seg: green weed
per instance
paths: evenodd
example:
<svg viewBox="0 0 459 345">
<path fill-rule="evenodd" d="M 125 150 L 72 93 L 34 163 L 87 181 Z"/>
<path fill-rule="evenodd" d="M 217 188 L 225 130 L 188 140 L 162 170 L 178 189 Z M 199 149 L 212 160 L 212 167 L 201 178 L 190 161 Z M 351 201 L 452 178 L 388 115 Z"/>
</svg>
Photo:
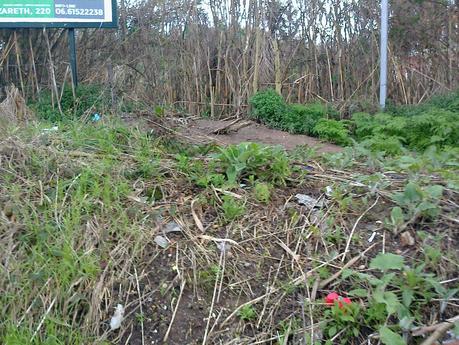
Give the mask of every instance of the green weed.
<svg viewBox="0 0 459 345">
<path fill-rule="evenodd" d="M 245 204 L 241 201 L 240 201 L 233 197 L 228 195 L 224 195 L 222 198 L 223 202 L 221 206 L 222 212 L 223 210 L 223 215 L 224 219 L 228 222 L 235 220 L 245 214 Z"/>
<path fill-rule="evenodd" d="M 263 146 L 256 143 L 242 143 L 238 145 L 231 145 L 225 148 L 220 148 L 219 153 L 212 156 L 216 160 L 215 169 L 222 169 L 225 173 L 227 180 L 230 185 L 234 185 L 243 180 L 252 176 L 256 179 L 278 185 L 285 185 L 287 179 L 291 173 L 289 160 L 284 150 L 278 147 Z"/>
<path fill-rule="evenodd" d="M 267 203 L 270 201 L 271 195 L 271 187 L 269 184 L 265 183 L 260 183 L 256 182 L 253 188 L 253 193 L 256 200 L 263 203 Z"/>
<path fill-rule="evenodd" d="M 339 121 L 335 120 L 322 119 L 317 122 L 314 128 L 314 133 L 316 133 L 319 138 L 341 145 L 347 145 L 351 143 L 349 132 L 344 122 Z"/>
<path fill-rule="evenodd" d="M 245 305 L 239 310 L 238 315 L 242 321 L 252 321 L 256 319 L 257 315 L 255 308 L 251 305 Z"/>
</svg>

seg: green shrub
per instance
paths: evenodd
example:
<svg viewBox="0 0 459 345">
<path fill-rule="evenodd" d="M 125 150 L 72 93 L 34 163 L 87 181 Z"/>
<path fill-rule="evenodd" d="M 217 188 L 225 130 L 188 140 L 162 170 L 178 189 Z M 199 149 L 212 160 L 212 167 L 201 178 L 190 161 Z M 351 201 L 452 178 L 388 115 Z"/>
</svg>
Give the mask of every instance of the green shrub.
<svg viewBox="0 0 459 345">
<path fill-rule="evenodd" d="M 282 118 L 288 110 L 287 104 L 285 102 L 282 96 L 278 94 L 275 90 L 271 89 L 267 89 L 259 92 L 252 97 L 249 102 L 251 107 L 251 115 L 269 126 L 275 127 L 279 127 L 280 123 L 282 122 Z"/>
<path fill-rule="evenodd" d="M 455 146 L 459 145 L 459 113 L 454 113 L 450 111 L 433 108 L 426 112 L 426 113 L 409 119 L 409 125 L 407 126 L 406 137 L 409 147 L 418 150 L 423 150 L 432 145 L 443 147 L 450 145 Z"/>
<path fill-rule="evenodd" d="M 271 127 L 281 129 L 296 134 L 305 134 L 314 135 L 313 130 L 318 121 L 328 115 L 335 116 L 337 115 L 335 111 L 318 102 L 309 104 L 294 104 L 290 105 L 286 104 L 282 96 L 272 89 L 268 89 L 259 92 L 250 99 L 251 111 L 251 115 L 258 120 Z"/>
<path fill-rule="evenodd" d="M 310 135 L 314 134 L 313 130 L 318 121 L 322 118 L 324 118 L 327 113 L 327 109 L 323 104 L 317 103 L 313 103 L 305 105 L 299 104 L 294 104 L 289 107 L 289 111 L 287 111 L 282 119 L 282 127 L 291 133 L 306 134 Z"/>
<path fill-rule="evenodd" d="M 103 88 L 98 85 L 80 85 L 76 91 L 76 99 L 74 99 L 72 89 L 71 87 L 65 87 L 62 94 L 61 103 L 60 101 L 63 114 L 60 113 L 56 103 L 53 105 L 51 94 L 49 91 L 43 92 L 37 101 L 29 103 L 30 107 L 34 110 L 39 118 L 53 122 L 71 119 L 80 118 L 86 111 L 91 110 L 95 112 L 103 113 L 108 105 L 108 98 Z"/>
<path fill-rule="evenodd" d="M 355 137 L 358 141 L 365 141 L 372 150 L 378 150 L 384 147 L 384 151 L 394 154 L 400 153 L 402 145 L 406 145 L 408 148 L 422 151 L 433 145 L 439 147 L 443 148 L 447 146 L 457 146 L 459 142 L 459 113 L 455 113 L 450 111 L 438 108 L 431 107 L 425 109 L 423 112 L 412 116 L 407 116 L 387 114 L 381 114 L 371 115 L 364 113 L 357 113 L 352 116 L 351 126 Z M 397 151 L 396 147 L 397 145 L 401 145 Z M 384 139 L 389 141 L 383 144 Z"/>
<path fill-rule="evenodd" d="M 318 135 L 319 138 L 341 145 L 347 145 L 351 143 L 351 140 L 349 135 L 349 131 L 343 121 L 332 120 L 324 119 L 320 119 L 314 128 L 314 132 Z"/>
</svg>

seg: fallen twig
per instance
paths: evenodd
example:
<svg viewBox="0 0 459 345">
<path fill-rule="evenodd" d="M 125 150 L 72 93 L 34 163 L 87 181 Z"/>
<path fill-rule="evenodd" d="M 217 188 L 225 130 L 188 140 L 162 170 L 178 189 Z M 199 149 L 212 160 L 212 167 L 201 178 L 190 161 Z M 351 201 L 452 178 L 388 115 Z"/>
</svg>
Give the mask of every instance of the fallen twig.
<svg viewBox="0 0 459 345">
<path fill-rule="evenodd" d="M 431 337 L 439 330 L 443 332 L 442 333 L 438 335 L 440 336 L 453 327 L 455 322 L 459 321 L 459 315 L 449 319 L 444 322 L 438 323 L 433 325 L 416 328 L 412 331 L 412 335 L 415 336 L 419 336 L 434 332 Z M 431 344 L 436 340 L 440 338 L 438 337 L 434 338 L 431 343 L 427 343 L 425 342 L 431 338 L 429 338 L 422 344 L 424 345 Z"/>
</svg>

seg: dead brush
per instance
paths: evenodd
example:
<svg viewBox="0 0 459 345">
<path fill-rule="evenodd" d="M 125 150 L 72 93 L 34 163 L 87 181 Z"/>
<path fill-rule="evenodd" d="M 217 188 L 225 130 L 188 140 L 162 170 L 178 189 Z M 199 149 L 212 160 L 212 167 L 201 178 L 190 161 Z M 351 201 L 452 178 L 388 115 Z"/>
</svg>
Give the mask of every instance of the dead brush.
<svg viewBox="0 0 459 345">
<path fill-rule="evenodd" d="M 8 124 L 26 124 L 35 118 L 34 113 L 27 107 L 26 102 L 19 90 L 16 86 L 12 85 L 6 89 L 6 96 L 4 100 L 0 103 L 0 120 Z"/>
</svg>

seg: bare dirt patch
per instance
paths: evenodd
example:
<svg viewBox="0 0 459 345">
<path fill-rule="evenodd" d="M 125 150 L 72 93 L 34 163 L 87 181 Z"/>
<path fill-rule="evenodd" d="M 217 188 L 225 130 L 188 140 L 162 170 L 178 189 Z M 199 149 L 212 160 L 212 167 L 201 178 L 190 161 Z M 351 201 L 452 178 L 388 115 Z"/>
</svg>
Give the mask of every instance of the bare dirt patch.
<svg viewBox="0 0 459 345">
<path fill-rule="evenodd" d="M 210 142 L 214 141 L 221 144 L 237 144 L 243 142 L 256 142 L 271 145 L 281 145 L 288 150 L 292 150 L 298 146 L 304 145 L 315 148 L 319 152 L 329 152 L 334 153 L 339 152 L 343 149 L 336 145 L 321 142 L 320 140 L 304 135 L 295 135 L 283 131 L 272 129 L 252 121 L 243 121 L 246 125 L 239 129 L 236 123 L 234 127 L 229 125 L 234 121 L 200 119 L 191 123 L 181 131 L 182 134 L 204 142 Z M 225 128 L 225 134 L 215 134 L 218 130 Z"/>
</svg>

